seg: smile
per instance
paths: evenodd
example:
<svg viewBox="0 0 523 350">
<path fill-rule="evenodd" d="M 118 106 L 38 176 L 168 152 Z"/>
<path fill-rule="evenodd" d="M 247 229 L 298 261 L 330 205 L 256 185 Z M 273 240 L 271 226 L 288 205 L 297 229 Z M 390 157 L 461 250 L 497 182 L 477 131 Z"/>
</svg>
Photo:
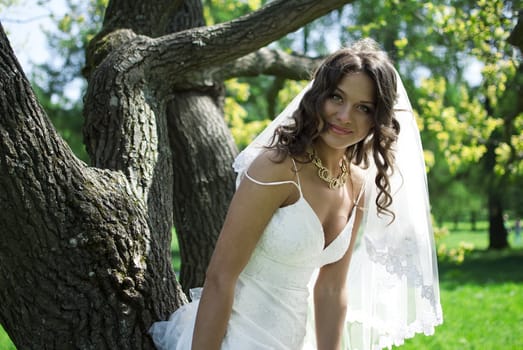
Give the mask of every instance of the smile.
<svg viewBox="0 0 523 350">
<path fill-rule="evenodd" d="M 352 131 L 344 128 L 343 127 L 332 124 L 329 124 L 330 128 L 331 131 L 336 134 L 343 135 L 347 135 L 352 133 Z"/>
</svg>

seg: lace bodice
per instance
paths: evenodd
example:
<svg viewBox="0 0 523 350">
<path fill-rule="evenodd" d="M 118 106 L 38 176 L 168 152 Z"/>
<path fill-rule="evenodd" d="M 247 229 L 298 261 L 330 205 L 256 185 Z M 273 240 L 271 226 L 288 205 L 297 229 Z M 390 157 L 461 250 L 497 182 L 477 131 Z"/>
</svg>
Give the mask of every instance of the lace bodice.
<svg viewBox="0 0 523 350">
<path fill-rule="evenodd" d="M 291 205 L 280 208 L 276 211 L 266 228 L 258 243 L 252 256 L 243 273 L 253 275 L 260 279 L 269 280 L 276 284 L 298 286 L 302 287 L 307 284 L 314 269 L 333 262 L 341 258 L 345 252 L 350 241 L 353 222 L 353 215 L 344 228 L 326 248 L 322 225 L 315 213 L 304 197 L 300 196 L 297 202 Z M 274 272 L 274 265 L 278 266 L 278 270 Z"/>
<path fill-rule="evenodd" d="M 288 183 L 295 185 L 300 190 L 300 198 L 293 204 L 277 209 L 263 233 L 247 265 L 241 273 L 236 289 L 232 316 L 232 320 L 243 320 L 239 324 L 255 319 L 258 327 L 258 332 L 266 335 L 265 344 L 273 344 L 262 349 L 300 349 L 305 336 L 308 306 L 309 290 L 308 286 L 314 271 L 322 266 L 339 260 L 345 253 L 349 246 L 354 219 L 352 215 L 343 229 L 329 245 L 325 247 L 325 238 L 321 222 L 301 192 L 301 183 L 292 181 L 261 183 L 245 174 L 250 180 L 261 185 L 280 185 Z M 273 339 L 278 339 L 278 344 L 272 343 Z M 261 300 L 271 301 L 260 303 Z"/>
</svg>

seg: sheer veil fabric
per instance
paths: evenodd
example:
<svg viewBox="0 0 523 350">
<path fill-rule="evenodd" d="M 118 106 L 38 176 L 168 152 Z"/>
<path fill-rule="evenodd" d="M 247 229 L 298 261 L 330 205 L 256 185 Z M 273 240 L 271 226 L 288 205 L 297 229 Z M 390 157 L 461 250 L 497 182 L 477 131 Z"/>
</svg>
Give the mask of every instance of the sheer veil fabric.
<svg viewBox="0 0 523 350">
<path fill-rule="evenodd" d="M 372 161 L 366 172 L 366 188 L 363 220 L 358 235 L 358 242 L 352 257 L 348 275 L 348 309 L 346 319 L 346 334 L 344 338 L 344 348 L 355 350 L 381 349 L 403 344 L 405 338 L 409 338 L 418 333 L 433 334 L 435 326 L 443 322 L 442 311 L 440 303 L 437 263 L 431 222 L 425 166 L 419 132 L 408 97 L 400 78 L 396 72 L 398 99 L 395 106 L 395 115 L 400 124 L 400 132 L 395 147 L 395 162 L 394 171 L 390 178 L 393 200 L 391 209 L 395 214 L 395 220 L 391 223 L 391 216 L 379 215 L 375 203 L 377 188 L 374 182 L 376 170 Z M 237 185 L 251 163 L 271 140 L 277 126 L 293 122 L 291 116 L 298 106 L 303 96 L 311 86 L 311 81 L 272 123 L 245 149 L 236 157 L 233 167 L 238 174 Z"/>
</svg>

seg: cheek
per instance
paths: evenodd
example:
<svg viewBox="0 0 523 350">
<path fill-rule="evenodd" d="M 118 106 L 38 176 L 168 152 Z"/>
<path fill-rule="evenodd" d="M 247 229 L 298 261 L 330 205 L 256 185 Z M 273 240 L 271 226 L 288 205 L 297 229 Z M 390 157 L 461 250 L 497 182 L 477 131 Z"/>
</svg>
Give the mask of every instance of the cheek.
<svg viewBox="0 0 523 350">
<path fill-rule="evenodd" d="M 374 124 L 373 120 L 369 117 L 362 120 L 361 121 L 359 126 L 362 131 L 367 135 L 370 133 L 374 125 Z"/>
<path fill-rule="evenodd" d="M 337 112 L 337 107 L 332 101 L 328 100 L 326 100 L 323 105 L 323 107 L 322 111 L 324 116 L 328 118 L 329 117 Z"/>
<path fill-rule="evenodd" d="M 368 124 L 368 131 L 370 132 L 374 127 L 375 123 L 371 120 L 369 120 L 367 124 Z"/>
</svg>

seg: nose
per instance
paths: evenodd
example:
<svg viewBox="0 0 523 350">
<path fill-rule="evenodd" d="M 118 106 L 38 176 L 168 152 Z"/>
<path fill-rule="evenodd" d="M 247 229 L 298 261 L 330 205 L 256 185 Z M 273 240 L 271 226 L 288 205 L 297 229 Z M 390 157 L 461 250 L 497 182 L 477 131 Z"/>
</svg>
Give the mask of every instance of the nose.
<svg viewBox="0 0 523 350">
<path fill-rule="evenodd" d="M 351 113 L 352 107 L 350 103 L 346 103 L 341 106 L 340 107 L 338 111 L 337 110 L 336 118 L 339 122 L 344 124 L 352 122 L 351 121 Z"/>
</svg>

